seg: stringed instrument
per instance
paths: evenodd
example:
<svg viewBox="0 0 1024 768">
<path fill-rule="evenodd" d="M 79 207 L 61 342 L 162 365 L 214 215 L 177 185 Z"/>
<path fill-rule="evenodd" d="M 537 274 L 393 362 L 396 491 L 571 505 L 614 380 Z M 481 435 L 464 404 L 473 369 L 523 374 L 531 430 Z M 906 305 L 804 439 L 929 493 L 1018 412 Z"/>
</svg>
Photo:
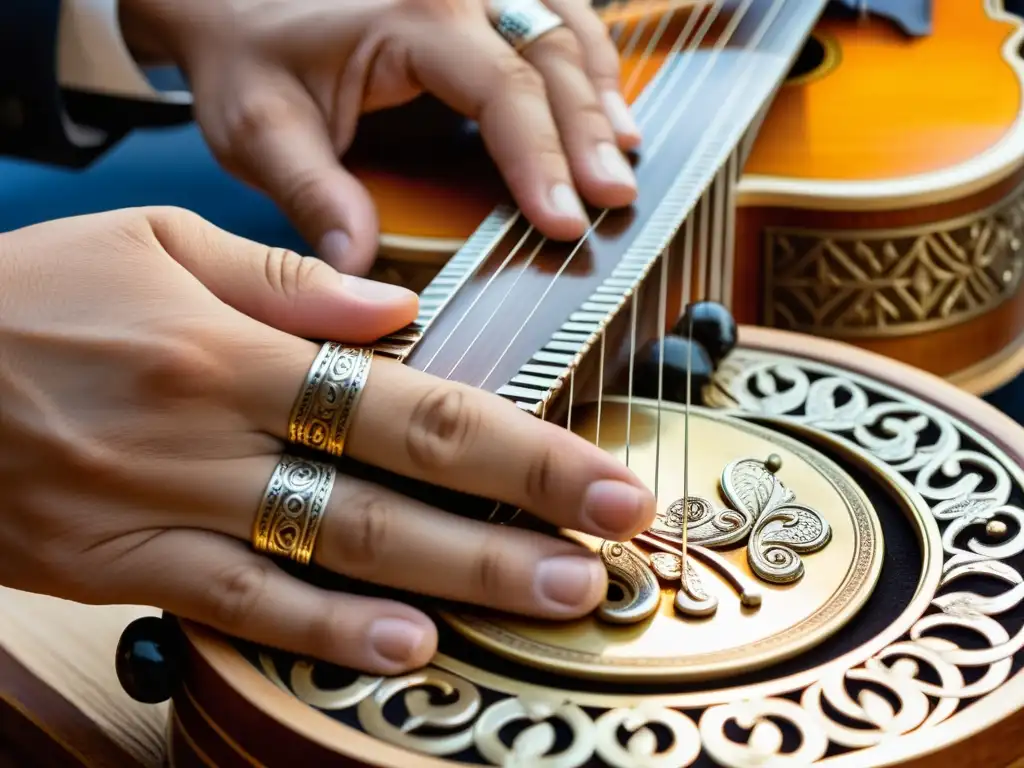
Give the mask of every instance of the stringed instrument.
<svg viewBox="0 0 1024 768">
<path fill-rule="evenodd" d="M 707 301 L 713 276 L 700 256 L 725 247 L 729 230 L 714 206 L 722 170 L 737 164 L 745 136 L 791 67 L 824 6 L 824 0 L 744 0 L 724 4 L 700 41 L 690 35 L 658 66 L 634 106 L 649 139 L 637 163 L 640 196 L 631 210 L 597 212 L 592 230 L 576 244 L 541 239 L 513 208 L 497 207 L 422 292 L 418 323 L 376 344 L 377 354 L 499 394 L 537 417 L 559 421 L 626 462 L 656 492 L 657 523 L 629 543 L 578 539 L 599 553 L 609 572 L 609 596 L 593 616 L 555 624 L 409 596 L 436 617 L 442 650 L 425 670 L 393 678 L 370 677 L 229 638 L 171 616 L 139 618 L 121 636 L 116 663 L 122 685 L 139 703 L 171 700 L 166 760 L 172 766 L 354 765 L 423 768 L 464 765 L 613 768 L 783 765 L 812 766 L 946 765 L 980 768 L 1007 765 L 1016 755 L 1024 701 L 1024 633 L 1014 612 L 1024 598 L 1024 431 L 966 392 L 888 358 L 811 336 L 743 326 L 739 333 L 723 305 Z M 29 750 L 39 722 L 66 757 L 44 765 L 82 764 L 80 720 L 40 713 L 15 686 L 50 669 L 41 661 L 62 639 L 59 620 L 33 637 L 31 602 L 3 596 L 12 620 L 0 628 L 0 709 Z M 539 526 L 520 511 L 376 475 L 439 506 L 504 525 Z M 327 587 L 363 589 L 314 568 L 295 572 Z M 107 689 L 101 698 L 130 711 Z"/>
<path fill-rule="evenodd" d="M 1014 616 L 1024 579 L 1024 431 L 970 395 L 889 358 L 810 336 L 744 326 L 741 330 L 707 287 L 729 284 L 708 254 L 731 253 L 719 179 L 739 165 L 748 132 L 790 69 L 824 7 L 824 0 L 744 0 L 723 4 L 698 40 L 686 30 L 702 17 L 684 16 L 667 52 L 633 104 L 648 140 L 636 163 L 640 194 L 632 210 L 597 211 L 591 231 L 575 244 L 545 241 L 512 207 L 496 207 L 422 292 L 418 323 L 375 344 L 376 352 L 428 372 L 497 393 L 536 417 L 559 421 L 623 460 L 655 491 L 658 519 L 648 531 L 623 544 L 562 531 L 599 553 L 609 572 L 610 592 L 597 612 L 578 621 L 553 624 L 410 596 L 439 622 L 440 652 L 426 669 L 393 678 L 371 677 L 228 638 L 171 616 L 147 617 L 129 625 L 118 644 L 117 669 L 124 689 L 140 702 L 172 701 L 167 756 L 171 766 L 355 765 L 421 768 L 463 765 L 629 768 L 725 765 L 864 766 L 937 764 L 990 768 L 1013 760 L 1024 699 L 1024 634 Z M 344 471 L 366 474 L 451 510 L 502 525 L 544 527 L 519 510 L 410 483 L 347 463 Z M 308 567 L 292 572 L 326 587 L 361 590 L 363 586 Z"/>
<path fill-rule="evenodd" d="M 713 193 L 699 208 L 692 297 L 706 296 L 726 304 L 741 322 L 841 339 L 946 377 L 978 394 L 1012 379 L 1024 364 L 1024 294 L 1020 293 L 1024 160 L 1024 72 L 1017 52 L 1024 38 L 1019 18 L 1002 11 L 1001 0 L 935 0 L 931 33 L 911 38 L 904 30 L 924 3 L 886 3 L 887 17 L 869 12 L 874 2 L 846 3 L 869 10 L 859 14 L 831 5 L 807 41 L 788 76 L 712 184 Z M 375 276 L 422 288 L 504 197 L 504 189 L 472 131 L 454 120 L 428 138 L 381 139 L 385 132 L 372 120 L 346 161 L 371 192 L 380 210 L 382 256 Z M 623 80 L 628 99 L 636 99 L 684 39 L 698 39 L 722 3 L 624 1 L 602 9 L 623 59 Z M 705 106 L 691 102 L 682 108 L 689 120 Z"/>
</svg>

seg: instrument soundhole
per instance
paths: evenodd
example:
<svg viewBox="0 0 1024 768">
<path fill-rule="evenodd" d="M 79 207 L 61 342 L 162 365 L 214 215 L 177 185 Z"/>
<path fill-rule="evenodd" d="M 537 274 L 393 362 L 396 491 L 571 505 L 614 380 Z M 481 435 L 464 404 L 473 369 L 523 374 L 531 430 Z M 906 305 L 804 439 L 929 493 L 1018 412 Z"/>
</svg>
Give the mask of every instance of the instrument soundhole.
<svg viewBox="0 0 1024 768">
<path fill-rule="evenodd" d="M 835 58 L 833 48 L 834 46 L 828 44 L 816 35 L 812 35 L 804 45 L 786 78 L 786 82 L 801 81 L 824 74 L 830 68 L 830 62 Z"/>
</svg>

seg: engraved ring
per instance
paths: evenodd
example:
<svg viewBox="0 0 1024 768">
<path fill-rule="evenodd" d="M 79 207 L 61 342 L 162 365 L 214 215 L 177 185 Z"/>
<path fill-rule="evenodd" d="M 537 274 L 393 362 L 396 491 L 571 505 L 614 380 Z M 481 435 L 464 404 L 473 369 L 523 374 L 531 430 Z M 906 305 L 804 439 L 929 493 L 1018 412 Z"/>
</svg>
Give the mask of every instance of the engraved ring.
<svg viewBox="0 0 1024 768">
<path fill-rule="evenodd" d="M 493 23 L 497 31 L 517 52 L 521 52 L 528 46 L 551 31 L 564 25 L 563 20 L 538 0 L 502 0 L 492 4 Z"/>
<path fill-rule="evenodd" d="M 252 543 L 257 552 L 275 556 L 286 557 L 305 566 L 311 561 L 318 532 L 335 482 L 336 470 L 332 465 L 285 454 L 281 457 L 267 485 L 253 525 Z"/>
<path fill-rule="evenodd" d="M 372 359 L 371 349 L 347 347 L 335 342 L 328 342 L 323 345 L 308 372 L 302 388 L 293 406 L 288 425 L 288 438 L 290 442 L 340 457 L 343 453 L 346 435 L 361 394 L 366 384 Z"/>
</svg>

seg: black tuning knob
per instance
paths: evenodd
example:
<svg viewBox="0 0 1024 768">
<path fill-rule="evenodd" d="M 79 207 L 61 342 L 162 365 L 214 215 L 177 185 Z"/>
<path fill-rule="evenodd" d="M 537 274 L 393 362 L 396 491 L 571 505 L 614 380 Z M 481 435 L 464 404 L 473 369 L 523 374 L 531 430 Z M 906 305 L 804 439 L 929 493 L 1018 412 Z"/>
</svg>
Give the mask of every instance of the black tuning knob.
<svg viewBox="0 0 1024 768">
<path fill-rule="evenodd" d="M 710 301 L 698 301 L 688 305 L 683 315 L 672 329 L 672 333 L 685 338 L 689 337 L 691 317 L 693 339 L 703 346 L 715 367 L 734 349 L 737 343 L 737 325 L 735 319 L 724 305 Z"/>
<path fill-rule="evenodd" d="M 144 617 L 134 621 L 125 628 L 118 642 L 115 667 L 119 682 L 127 694 L 140 703 L 155 704 L 170 699 L 179 679 L 182 646 L 179 631 L 174 620 L 168 617 Z"/>
<path fill-rule="evenodd" d="M 634 392 L 641 397 L 656 398 L 658 394 L 659 375 L 661 379 L 663 399 L 682 403 L 687 402 L 687 370 L 690 370 L 690 402 L 700 404 L 703 387 L 710 382 L 714 369 L 710 356 L 700 343 L 673 335 L 667 335 L 661 343 L 656 339 L 645 346 L 638 357 L 634 375 Z"/>
</svg>

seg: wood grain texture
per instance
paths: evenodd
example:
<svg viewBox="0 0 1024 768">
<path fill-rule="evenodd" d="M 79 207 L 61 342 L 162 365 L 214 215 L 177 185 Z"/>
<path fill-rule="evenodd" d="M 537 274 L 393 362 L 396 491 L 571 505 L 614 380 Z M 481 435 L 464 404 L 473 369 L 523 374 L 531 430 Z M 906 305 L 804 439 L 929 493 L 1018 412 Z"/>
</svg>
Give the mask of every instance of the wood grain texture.
<svg viewBox="0 0 1024 768">
<path fill-rule="evenodd" d="M 0 735 L 29 755 L 42 755 L 50 766 L 87 764 L 104 768 L 156 768 L 163 764 L 166 705 L 148 706 L 132 701 L 120 688 L 114 668 L 115 651 L 121 631 L 135 618 L 157 613 L 151 609 L 132 606 L 88 606 L 0 587 Z M 41 752 L 46 744 L 54 753 Z"/>
</svg>

